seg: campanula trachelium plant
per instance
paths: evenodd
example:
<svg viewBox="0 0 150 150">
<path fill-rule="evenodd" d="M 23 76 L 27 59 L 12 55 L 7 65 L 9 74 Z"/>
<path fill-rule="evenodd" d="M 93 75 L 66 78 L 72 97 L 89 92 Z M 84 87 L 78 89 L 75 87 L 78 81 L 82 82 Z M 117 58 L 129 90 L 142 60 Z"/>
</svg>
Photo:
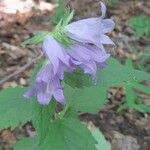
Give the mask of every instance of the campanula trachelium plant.
<svg viewBox="0 0 150 150">
<path fill-rule="evenodd" d="M 36 66 L 33 74 L 31 78 L 31 83 L 28 87 L 20 88 L 22 87 L 10 88 L 0 91 L 0 129 L 9 128 L 13 129 L 19 125 L 23 125 L 30 120 L 36 131 L 36 135 L 32 138 L 23 138 L 14 145 L 14 150 L 63 150 L 99 150 L 100 146 L 105 147 L 106 150 L 110 150 L 109 144 L 98 130 L 89 130 L 78 118 L 78 112 L 96 114 L 104 105 L 107 101 L 107 90 L 111 87 L 124 87 L 127 93 L 126 99 L 119 108 L 119 110 L 125 109 L 127 108 L 137 110 L 141 112 L 150 112 L 150 107 L 138 102 L 136 93 L 133 91 L 136 89 L 147 94 L 150 94 L 149 88 L 141 83 L 144 80 L 150 79 L 150 74 L 146 72 L 134 69 L 130 60 L 127 60 L 125 65 L 121 64 L 107 52 L 106 45 L 116 46 L 107 34 L 113 31 L 115 24 L 112 19 L 105 19 L 106 7 L 101 1 L 100 6 L 100 16 L 81 20 L 70 23 L 73 18 L 74 11 L 67 10 L 52 32 L 47 32 L 41 33 L 25 41 L 24 44 L 35 44 L 42 43 L 41 50 L 45 57 L 39 60 Z"/>
</svg>

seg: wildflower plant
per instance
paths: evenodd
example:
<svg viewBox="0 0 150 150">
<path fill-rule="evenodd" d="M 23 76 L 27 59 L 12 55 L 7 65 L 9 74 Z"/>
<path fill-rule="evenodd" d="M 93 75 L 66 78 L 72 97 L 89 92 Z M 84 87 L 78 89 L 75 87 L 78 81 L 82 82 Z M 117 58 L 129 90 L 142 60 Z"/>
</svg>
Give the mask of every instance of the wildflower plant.
<svg viewBox="0 0 150 150">
<path fill-rule="evenodd" d="M 130 94 L 135 89 L 137 89 L 149 93 L 148 87 L 147 87 L 139 83 L 150 78 L 148 73 L 134 69 L 131 65 L 122 65 L 115 59 L 110 57 L 110 54 L 105 50 L 105 45 L 115 45 L 111 39 L 106 35 L 113 30 L 115 25 L 112 19 L 104 19 L 106 11 L 105 4 L 101 3 L 100 11 L 102 16 L 98 17 L 85 19 L 70 23 L 73 17 L 73 11 L 67 10 L 63 18 L 61 19 L 52 32 L 47 32 L 39 34 L 24 42 L 26 44 L 37 44 L 42 42 L 42 51 L 45 56 L 45 59 L 41 59 L 35 70 L 33 72 L 31 86 L 22 88 L 20 87 L 7 89 L 0 92 L 0 129 L 9 128 L 14 129 L 17 125 L 22 125 L 28 121 L 32 121 L 33 126 L 36 130 L 36 134 L 34 138 L 24 138 L 18 141 L 14 146 L 14 150 L 50 150 L 48 149 L 57 150 L 94 150 L 99 149 L 98 145 L 101 143 L 107 143 L 103 137 L 101 138 L 95 138 L 95 132 L 91 131 L 82 123 L 78 120 L 78 112 L 87 113 L 97 113 L 104 105 L 107 101 L 107 91 L 109 87 L 125 87 Z M 140 109 L 141 104 L 137 104 L 133 99 L 132 104 L 137 107 L 130 107 L 129 93 L 127 96 L 127 101 L 123 103 L 122 108 Z M 96 130 L 96 134 L 101 137 L 99 131 Z M 147 105 L 148 113 L 150 109 Z M 143 103 L 141 107 L 145 106 Z"/>
<path fill-rule="evenodd" d="M 150 19 L 149 17 L 144 15 L 139 15 L 141 16 L 135 16 L 131 17 L 129 21 L 128 22 L 129 26 L 132 28 L 133 28 L 135 35 L 139 38 L 145 37 L 150 38 Z"/>
</svg>

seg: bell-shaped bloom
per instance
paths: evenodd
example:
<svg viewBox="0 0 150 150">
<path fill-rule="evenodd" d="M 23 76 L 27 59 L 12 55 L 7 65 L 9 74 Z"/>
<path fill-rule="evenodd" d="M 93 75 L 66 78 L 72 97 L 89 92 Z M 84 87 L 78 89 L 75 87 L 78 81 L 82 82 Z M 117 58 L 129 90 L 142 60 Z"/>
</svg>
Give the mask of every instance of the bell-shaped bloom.
<svg viewBox="0 0 150 150">
<path fill-rule="evenodd" d="M 56 40 L 51 36 L 50 35 L 46 37 L 44 41 L 42 47 L 42 51 L 43 49 L 44 54 L 46 54 L 49 60 L 52 64 L 54 69 L 54 73 L 55 75 L 58 71 L 58 69 L 60 65 L 60 63 L 64 63 L 65 65 L 69 66 L 69 57 L 65 51 L 64 48 L 65 47 L 56 41 L 58 40 Z"/>
<path fill-rule="evenodd" d="M 101 4 L 101 17 L 94 17 L 77 21 L 67 25 L 65 29 L 66 29 L 67 35 L 72 39 L 76 41 L 89 44 L 93 44 L 101 48 L 101 47 L 103 44 L 107 44 L 114 45 L 113 41 L 106 35 L 106 33 L 111 32 L 114 28 L 115 24 L 112 19 L 104 19 L 106 11 L 106 7 L 102 2 Z"/>
<path fill-rule="evenodd" d="M 37 96 L 37 99 L 40 104 L 45 105 L 49 104 L 49 103 L 53 96 L 57 102 L 64 104 L 66 101 L 63 94 L 63 88 L 60 82 L 60 78 L 63 79 L 64 70 L 63 66 L 60 67 L 62 67 L 57 74 L 54 74 L 53 68 L 52 64 L 48 63 L 50 64 L 45 65 L 37 75 L 35 83 L 32 88 L 27 91 L 24 95 L 24 97 L 29 98 L 29 99 L 33 97 L 33 96 Z"/>
<path fill-rule="evenodd" d="M 71 58 L 73 66 L 75 65 L 76 66 L 82 68 L 85 73 L 92 75 L 93 78 L 97 77 L 96 76 L 97 68 L 99 67 L 98 64 L 105 63 L 107 59 L 110 55 L 106 53 L 104 48 L 101 48 L 101 49 L 95 46 L 91 45 L 83 44 L 78 42 L 76 43 L 67 49 L 66 50 L 69 55 Z"/>
<path fill-rule="evenodd" d="M 58 40 L 49 35 L 45 39 L 42 46 L 42 50 L 47 57 L 49 61 L 49 63 L 43 67 L 37 75 L 35 83 L 31 89 L 25 93 L 24 97 L 30 98 L 37 95 L 37 99 L 40 104 L 45 105 L 49 104 L 50 100 L 54 97 L 56 101 L 62 103 L 62 104 L 66 102 L 63 93 L 63 88 L 60 81 L 64 79 L 64 72 L 71 72 L 75 69 L 79 67 L 83 69 L 84 73 L 90 74 L 95 81 L 96 77 L 97 68 L 101 69 L 106 66 L 106 61 L 110 55 L 106 53 L 103 44 L 114 44 L 110 38 L 106 34 L 114 29 L 114 22 L 110 19 L 104 19 L 105 14 L 106 10 L 105 4 L 101 3 L 101 11 L 102 13 L 101 17 L 98 17 L 80 20 L 81 21 L 74 22 L 66 26 L 64 30 L 65 31 L 65 35 L 62 39 L 67 36 L 73 41 L 67 48 L 65 46 L 58 42 Z"/>
</svg>

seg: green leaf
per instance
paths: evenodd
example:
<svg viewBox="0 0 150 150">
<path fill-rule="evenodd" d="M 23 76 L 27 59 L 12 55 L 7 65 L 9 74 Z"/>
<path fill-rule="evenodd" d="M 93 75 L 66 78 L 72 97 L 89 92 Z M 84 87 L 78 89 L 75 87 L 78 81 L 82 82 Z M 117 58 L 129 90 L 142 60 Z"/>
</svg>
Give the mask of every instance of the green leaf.
<svg viewBox="0 0 150 150">
<path fill-rule="evenodd" d="M 30 79 L 30 83 L 28 84 L 33 84 L 35 80 L 38 73 L 43 66 L 43 65 L 48 61 L 46 60 L 42 58 L 43 59 L 38 60 L 33 70 L 32 69 L 32 74 Z"/>
<path fill-rule="evenodd" d="M 48 32 L 42 32 L 44 33 L 40 33 L 36 35 L 31 38 L 24 41 L 23 44 L 28 45 L 37 44 L 43 41 L 48 34 L 51 34 Z"/>
<path fill-rule="evenodd" d="M 130 67 L 125 66 L 119 63 L 116 59 L 112 58 L 111 57 L 108 61 L 108 65 L 102 70 L 98 72 L 98 84 L 104 87 L 110 87 L 119 86 L 123 86 L 125 83 L 134 81 L 139 82 L 150 79 L 150 74 L 146 72 L 134 69 Z"/>
<path fill-rule="evenodd" d="M 93 84 L 91 80 L 90 76 L 86 75 L 82 72 L 79 70 L 72 74 L 66 74 L 65 77 L 65 81 L 64 90 L 65 96 L 70 102 L 70 106 L 75 110 L 83 112 L 95 113 L 96 112 L 107 102 L 107 92 L 108 88 L 113 87 L 129 87 L 132 89 L 136 89 L 144 92 L 145 90 L 145 93 L 149 93 L 149 88 L 145 86 L 140 84 L 141 81 L 150 79 L 150 74 L 146 72 L 134 69 L 132 65 L 132 64 L 131 60 L 127 60 L 126 65 L 126 66 L 119 63 L 116 59 L 112 58 L 111 57 L 108 61 L 107 66 L 103 69 L 98 71 L 97 76 L 97 82 L 96 86 L 92 85 Z M 127 102 L 135 104 L 135 100 L 134 97 L 132 97 L 130 101 L 128 98 Z M 131 95 L 130 91 L 127 88 L 128 96 L 129 98 Z M 130 104 L 127 105 L 130 106 Z M 124 108 L 126 107 L 121 107 Z"/>
<path fill-rule="evenodd" d="M 127 106 L 131 109 L 133 109 L 135 104 L 136 95 L 132 88 L 130 87 L 132 86 L 126 86 L 126 100 Z"/>
<path fill-rule="evenodd" d="M 136 63 L 139 69 L 140 68 L 142 70 L 150 72 L 150 67 L 149 63 L 150 59 L 150 46 L 148 46 L 141 54 L 140 56 L 139 54 L 139 56 Z"/>
<path fill-rule="evenodd" d="M 56 120 L 52 123 L 51 124 L 46 138 L 45 139 L 43 144 L 41 145 L 40 150 L 49 150 L 51 147 L 52 149 L 53 150 L 92 150 L 96 150 L 95 143 L 95 141 L 89 130 L 84 126 L 86 125 L 81 124 L 77 117 L 71 114 L 68 114 L 65 118 Z"/>
<path fill-rule="evenodd" d="M 69 24 L 69 22 L 73 19 L 74 13 L 74 9 L 73 11 L 67 10 L 66 9 L 66 13 L 63 19 L 63 26 L 65 26 Z"/>
<path fill-rule="evenodd" d="M 90 130 L 93 136 L 97 142 L 96 146 L 97 150 L 111 150 L 111 146 L 109 142 L 105 139 L 104 135 L 98 130 L 100 129 L 93 127 L 95 128 L 90 128 Z"/>
<path fill-rule="evenodd" d="M 70 103 L 70 104 L 71 109 L 78 111 L 90 113 L 97 113 L 102 106 L 106 103 L 107 99 L 107 90 L 104 88 L 100 86 L 93 86 L 81 88 L 73 88 L 70 86 L 66 84 L 64 86 L 64 93 L 66 98 Z"/>
<path fill-rule="evenodd" d="M 129 21 L 129 25 L 134 29 L 135 33 L 138 37 L 142 37 L 147 36 L 145 37 L 150 37 L 150 18 L 148 16 L 140 15 L 142 16 L 138 16 L 132 17 Z"/>
<path fill-rule="evenodd" d="M 131 87 L 137 90 L 146 94 L 150 94 L 150 86 L 146 86 L 138 83 L 136 82 L 132 82 L 132 83 Z"/>
<path fill-rule="evenodd" d="M 24 98 L 23 99 L 23 95 L 26 90 L 26 88 L 22 88 L 16 87 L 18 88 L 9 88 L 0 92 L 0 130 L 6 128 L 11 127 L 12 129 L 19 125 L 22 125 L 28 121 L 32 120 L 31 119 L 32 113 L 32 100 L 30 101 Z"/>
<path fill-rule="evenodd" d="M 150 106 L 148 106 L 144 104 L 137 104 L 139 105 L 135 105 L 134 108 L 136 110 L 142 113 L 150 113 Z"/>
<path fill-rule="evenodd" d="M 123 84 L 124 88 L 125 86 L 126 92 L 126 100 L 124 104 L 123 102 L 123 106 L 120 106 L 119 110 L 125 109 L 127 108 L 136 110 L 142 112 L 149 112 L 148 109 L 149 107 L 150 109 L 150 107 L 145 105 L 146 104 L 138 104 L 138 101 L 137 100 L 139 99 L 136 92 L 135 93 L 135 89 L 146 94 L 150 94 L 150 87 L 148 87 L 144 85 L 143 86 L 140 82 L 147 79 L 150 79 L 150 74 L 147 73 L 143 71 L 137 72 L 133 67 L 132 62 L 131 60 L 127 60 L 125 66 L 126 69 L 131 71 L 134 71 L 134 76 L 135 76 L 134 80 L 128 80 L 124 83 Z"/>
<path fill-rule="evenodd" d="M 52 18 L 52 20 L 54 24 L 58 24 L 60 20 L 64 17 L 65 11 L 65 7 L 64 0 L 59 0 L 59 5 L 56 9 L 55 14 Z"/>
<path fill-rule="evenodd" d="M 84 74 L 84 73 L 81 69 L 77 69 L 75 72 L 71 73 L 65 73 L 65 77 L 64 79 L 65 83 L 69 85 L 74 88 L 76 87 L 78 88 L 82 88 L 86 86 L 90 86 L 93 85 L 91 78 L 91 76 L 86 74 Z"/>
<path fill-rule="evenodd" d="M 36 139 L 28 138 L 24 138 L 18 141 L 18 142 L 13 145 L 13 149 L 16 150 L 38 150 L 38 145 Z"/>
<path fill-rule="evenodd" d="M 35 103 L 33 107 L 34 112 L 33 113 L 32 121 L 33 125 L 34 126 L 36 130 L 38 135 L 39 145 L 42 143 L 47 134 L 48 129 L 50 124 L 51 119 L 54 112 L 56 106 L 56 102 L 53 100 L 51 100 L 50 104 L 47 106 L 43 106 L 38 104 L 40 103 Z"/>
<path fill-rule="evenodd" d="M 146 94 L 149 94 L 150 92 L 150 87 L 147 87 L 141 84 L 134 82 L 130 82 L 132 83 L 127 83 L 129 84 L 125 85 L 126 93 L 126 100 L 124 104 L 119 107 L 122 107 L 118 109 L 121 110 L 122 110 L 127 108 L 136 110 L 143 113 L 150 113 L 150 106 L 148 106 L 142 103 L 143 104 L 139 104 L 138 102 L 140 97 L 136 96 L 138 95 L 134 90 L 134 89 L 138 89 L 141 93 L 142 92 Z"/>
</svg>

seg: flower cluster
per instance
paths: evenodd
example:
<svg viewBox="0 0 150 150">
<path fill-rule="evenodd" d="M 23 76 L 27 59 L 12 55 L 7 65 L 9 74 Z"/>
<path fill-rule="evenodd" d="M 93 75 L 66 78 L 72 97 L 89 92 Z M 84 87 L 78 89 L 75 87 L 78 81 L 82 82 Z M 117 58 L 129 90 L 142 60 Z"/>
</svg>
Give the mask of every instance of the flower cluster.
<svg viewBox="0 0 150 150">
<path fill-rule="evenodd" d="M 101 2 L 101 17 L 97 17 L 80 20 L 67 25 L 64 28 L 65 33 L 70 40 L 72 41 L 70 45 L 66 47 L 61 43 L 54 37 L 50 35 L 46 37 L 43 43 L 42 48 L 43 53 L 47 56 L 48 62 L 41 70 L 37 75 L 36 80 L 34 86 L 30 90 L 25 93 L 24 97 L 30 98 L 36 96 L 39 103 L 43 105 L 47 105 L 50 101 L 53 95 L 54 99 L 62 104 L 66 102 L 65 98 L 63 94 L 63 88 L 60 81 L 64 79 L 64 72 L 73 72 L 76 68 L 80 67 L 84 72 L 91 75 L 94 81 L 96 78 L 96 73 L 98 68 L 102 68 L 105 64 L 107 59 L 110 56 L 106 52 L 104 48 L 104 44 L 114 45 L 113 41 L 105 34 L 110 32 L 114 29 L 115 23 L 110 19 L 104 19 L 106 11 L 105 5 Z"/>
</svg>

